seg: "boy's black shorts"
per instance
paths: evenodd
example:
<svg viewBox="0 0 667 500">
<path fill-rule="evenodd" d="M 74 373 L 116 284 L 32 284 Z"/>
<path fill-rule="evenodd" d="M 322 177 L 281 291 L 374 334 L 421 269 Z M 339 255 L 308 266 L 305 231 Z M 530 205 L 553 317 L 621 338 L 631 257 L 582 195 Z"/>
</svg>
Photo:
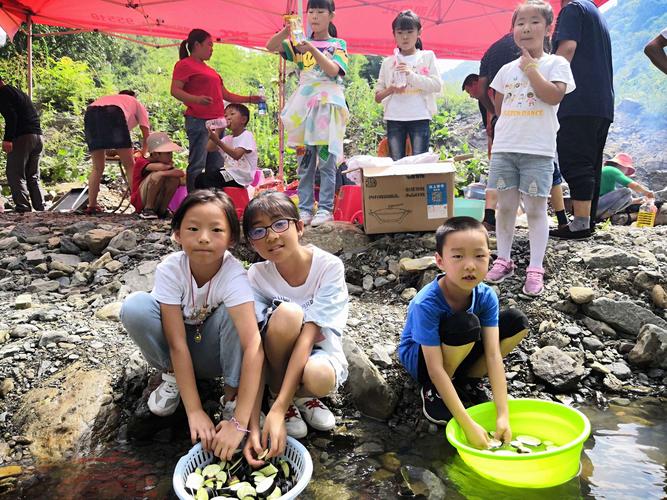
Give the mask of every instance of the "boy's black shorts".
<svg viewBox="0 0 667 500">
<path fill-rule="evenodd" d="M 474 346 L 468 355 L 461 363 L 454 374 L 464 374 L 484 353 L 484 348 L 481 336 L 481 328 L 479 320 L 474 314 L 465 311 L 451 315 L 441 321 L 439 331 L 442 344 L 453 346 L 461 346 L 474 342 Z M 509 338 L 528 328 L 529 324 L 527 316 L 518 309 L 510 309 L 499 312 L 499 340 Z M 420 346 L 418 358 L 418 382 L 423 386 L 432 385 L 421 346 Z"/>
</svg>

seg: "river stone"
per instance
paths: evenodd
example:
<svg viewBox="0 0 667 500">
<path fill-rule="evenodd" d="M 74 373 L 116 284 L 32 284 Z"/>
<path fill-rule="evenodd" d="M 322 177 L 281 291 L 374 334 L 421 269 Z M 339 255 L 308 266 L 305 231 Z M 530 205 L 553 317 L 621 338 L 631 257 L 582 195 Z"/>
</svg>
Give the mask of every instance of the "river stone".
<svg viewBox="0 0 667 500">
<path fill-rule="evenodd" d="M 639 262 L 639 258 L 632 254 L 621 248 L 605 245 L 599 245 L 592 248 L 584 250 L 581 255 L 584 263 L 591 268 L 598 268 L 623 267 L 636 266 Z"/>
<path fill-rule="evenodd" d="M 418 291 L 414 288 L 405 288 L 401 293 L 401 299 L 405 301 L 405 302 L 409 302 L 416 296 L 417 292 Z"/>
<path fill-rule="evenodd" d="M 62 254 L 68 254 L 77 255 L 81 252 L 81 248 L 77 245 L 73 238 L 67 237 L 61 237 L 59 249 Z"/>
<path fill-rule="evenodd" d="M 587 351 L 595 352 L 602 349 L 604 346 L 603 342 L 595 337 L 582 337 L 582 343 Z"/>
<path fill-rule="evenodd" d="M 587 316 L 583 316 L 583 322 L 586 327 L 590 332 L 599 337 L 604 337 L 615 338 L 617 337 L 616 333 L 613 328 L 603 322 L 594 319 Z"/>
<path fill-rule="evenodd" d="M 0 384 L 0 397 L 5 398 L 9 393 L 13 391 L 15 386 L 14 381 L 12 378 L 4 378 Z"/>
<path fill-rule="evenodd" d="M 420 290 L 429 284 L 437 277 L 441 270 L 437 269 L 428 269 L 424 271 L 419 281 L 418 290 Z"/>
<path fill-rule="evenodd" d="M 81 363 L 76 362 L 46 380 L 41 388 L 31 389 L 24 397 L 20 406 L 14 416 L 14 423 L 21 431 L 23 435 L 32 441 L 29 447 L 32 454 L 37 459 L 47 461 L 62 461 L 68 459 L 73 454 L 85 454 L 110 437 L 117 423 L 117 413 L 112 402 L 112 377 L 106 370 L 86 370 Z"/>
<path fill-rule="evenodd" d="M 137 236 L 134 231 L 127 229 L 121 232 L 112 238 L 109 243 L 108 246 L 114 249 L 125 252 L 131 250 L 135 248 L 137 244 Z"/>
<path fill-rule="evenodd" d="M 55 263 L 61 263 L 75 268 L 81 262 L 81 258 L 77 255 L 67 254 L 58 253 L 58 254 L 50 254 L 51 262 L 51 266 Z"/>
<path fill-rule="evenodd" d="M 413 466 L 408 465 L 400 467 L 400 473 L 403 480 L 402 490 L 404 490 L 405 496 L 414 496 L 420 498 L 425 498 L 429 500 L 438 500 L 446 498 L 446 489 L 444 484 L 441 479 L 432 472 L 426 469 Z"/>
<path fill-rule="evenodd" d="M 398 399 L 396 394 L 376 367 L 353 339 L 348 336 L 343 336 L 343 349 L 349 364 L 349 374 L 345 388 L 349 392 L 356 407 L 363 413 L 371 417 L 384 420 L 392 416 L 395 407 Z"/>
<path fill-rule="evenodd" d="M 616 376 L 618 379 L 623 380 L 629 379 L 632 375 L 632 371 L 628 365 L 623 362 L 613 362 L 608 367 L 612 374 Z"/>
<path fill-rule="evenodd" d="M 393 473 L 397 472 L 401 466 L 401 462 L 396 453 L 394 452 L 390 452 L 384 454 L 380 456 L 380 458 L 383 468 Z"/>
<path fill-rule="evenodd" d="M 52 280 L 37 279 L 32 281 L 28 288 L 30 292 L 40 293 L 56 291 L 60 288 L 60 283 Z"/>
<path fill-rule="evenodd" d="M 316 227 L 306 226 L 302 239 L 305 244 L 312 244 L 324 250 L 334 254 L 338 254 L 344 251 L 353 252 L 366 249 L 370 243 L 370 238 L 360 229 L 355 225 L 344 222 L 336 221 L 332 221 Z"/>
<path fill-rule="evenodd" d="M 159 261 L 146 261 L 144 262 L 136 268 L 124 273 L 121 279 L 124 283 L 118 294 L 118 299 L 121 300 L 131 293 L 137 291 L 151 291 L 153 287 L 155 269 L 159 263 Z"/>
<path fill-rule="evenodd" d="M 571 357 L 559 349 L 553 346 L 547 346 L 536 351 L 529 357 L 532 365 L 534 374 L 541 379 L 553 386 L 558 390 L 566 390 L 575 387 L 585 373 L 583 365 L 577 362 Z"/>
<path fill-rule="evenodd" d="M 538 343 L 539 347 L 552 346 L 557 348 L 561 348 L 565 347 L 570 344 L 571 340 L 569 336 L 553 331 L 549 331 L 539 336 Z"/>
<path fill-rule="evenodd" d="M 436 267 L 436 261 L 434 256 L 428 256 L 417 259 L 404 258 L 399 261 L 400 265 L 401 271 L 406 272 L 417 272 Z"/>
<path fill-rule="evenodd" d="M 95 317 L 101 320 L 106 321 L 120 321 L 120 311 L 122 306 L 122 302 L 112 302 L 104 306 L 95 313 Z"/>
<path fill-rule="evenodd" d="M 392 364 L 392 360 L 386 349 L 383 345 L 375 344 L 372 348 L 370 358 L 372 362 L 381 367 L 386 368 L 390 367 Z"/>
<path fill-rule="evenodd" d="M 313 478 L 308 485 L 308 493 L 318 500 L 350 500 L 358 498 L 358 495 L 352 493 L 339 481 L 335 481 L 328 479 L 325 480 L 314 477 Z"/>
<path fill-rule="evenodd" d="M 89 270 L 92 272 L 96 272 L 97 270 L 102 269 L 105 265 L 113 260 L 111 255 L 109 252 L 105 252 L 102 256 L 90 264 Z"/>
<path fill-rule="evenodd" d="M 595 296 L 595 292 L 592 288 L 584 287 L 571 287 L 569 291 L 571 300 L 577 304 L 583 304 L 591 302 Z"/>
<path fill-rule="evenodd" d="M 647 324 L 642 327 L 635 345 L 628 355 L 629 361 L 637 365 L 658 368 L 667 369 L 667 330 L 658 327 L 654 325 Z"/>
<path fill-rule="evenodd" d="M 26 262 L 31 265 L 36 265 L 45 262 L 45 255 L 40 249 L 30 251 L 25 253 Z"/>
<path fill-rule="evenodd" d="M 346 284 L 348 291 L 349 295 L 360 295 L 364 292 L 363 288 L 357 285 L 347 282 Z"/>
<path fill-rule="evenodd" d="M 70 275 L 74 273 L 76 269 L 74 266 L 58 261 L 52 261 L 48 263 L 48 269 L 52 271 L 57 272 L 64 273 L 64 275 Z"/>
<path fill-rule="evenodd" d="M 11 465 L 9 466 L 0 467 L 0 480 L 4 480 L 4 479 L 21 475 L 23 471 L 22 467 L 17 465 Z"/>
<path fill-rule="evenodd" d="M 646 324 L 653 324 L 667 329 L 667 322 L 657 316 L 647 309 L 628 301 L 616 301 L 606 298 L 598 298 L 592 302 L 583 306 L 583 310 L 586 315 L 605 322 L 617 331 L 623 333 L 626 337 L 634 339 L 639 333 L 642 326 Z"/>
<path fill-rule="evenodd" d="M 651 298 L 654 305 L 659 308 L 663 309 L 667 309 L 667 293 L 661 285 L 657 284 L 652 288 L 651 293 Z"/>
<path fill-rule="evenodd" d="M 633 281 L 634 285 L 641 290 L 646 291 L 650 291 L 655 285 L 659 283 L 662 278 L 662 274 L 652 271 L 640 271 L 635 277 Z"/>
<path fill-rule="evenodd" d="M 22 294 L 18 296 L 17 296 L 15 300 L 14 305 L 15 309 L 29 309 L 32 305 L 32 298 L 30 294 Z"/>
<path fill-rule="evenodd" d="M 3 250 L 9 250 L 14 248 L 19 245 L 18 237 L 14 236 L 4 238 L 0 239 L 0 251 Z"/>
<path fill-rule="evenodd" d="M 95 255 L 101 255 L 102 253 L 116 233 L 112 231 L 96 228 L 85 233 L 85 242 L 89 251 Z"/>
<path fill-rule="evenodd" d="M 372 290 L 373 288 L 374 281 L 372 276 L 370 275 L 365 275 L 362 280 L 362 286 L 363 290 L 368 291 Z"/>
<path fill-rule="evenodd" d="M 96 228 L 96 224 L 91 221 L 83 220 L 67 226 L 63 230 L 65 234 L 73 235 L 76 233 L 84 233 L 88 231 Z"/>
</svg>

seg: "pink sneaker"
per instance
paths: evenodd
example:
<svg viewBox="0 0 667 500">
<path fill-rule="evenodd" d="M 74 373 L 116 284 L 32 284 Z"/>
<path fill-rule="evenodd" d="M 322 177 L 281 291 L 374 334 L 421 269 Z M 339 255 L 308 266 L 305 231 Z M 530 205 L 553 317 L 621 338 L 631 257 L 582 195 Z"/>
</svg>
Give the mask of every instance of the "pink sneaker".
<svg viewBox="0 0 667 500">
<path fill-rule="evenodd" d="M 525 283 L 523 289 L 523 293 L 530 296 L 538 296 L 542 293 L 544 288 L 543 281 L 544 269 L 540 268 L 532 267 L 528 267 L 526 271 L 526 278 Z"/>
<path fill-rule="evenodd" d="M 515 268 L 514 264 L 511 260 L 507 260 L 499 257 L 495 260 L 493 265 L 491 269 L 487 274 L 485 280 L 490 283 L 496 284 L 501 282 L 507 278 L 513 276 Z"/>
</svg>

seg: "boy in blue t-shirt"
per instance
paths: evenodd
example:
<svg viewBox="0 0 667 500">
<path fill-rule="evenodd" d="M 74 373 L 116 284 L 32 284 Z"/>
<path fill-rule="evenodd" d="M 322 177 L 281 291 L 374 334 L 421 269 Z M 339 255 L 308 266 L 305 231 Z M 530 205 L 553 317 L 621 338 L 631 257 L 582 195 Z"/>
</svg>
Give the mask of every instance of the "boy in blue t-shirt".
<svg viewBox="0 0 667 500">
<path fill-rule="evenodd" d="M 470 217 L 453 217 L 436 230 L 436 265 L 444 272 L 417 294 L 410 304 L 399 348 L 399 358 L 409 373 L 420 383 L 424 414 L 429 421 L 443 425 L 453 416 L 463 428 L 469 443 L 479 448 L 488 448 L 489 435 L 482 427 L 473 421 L 467 413 L 457 391 L 467 383 L 474 386 L 488 372 L 497 412 L 495 437 L 505 442 L 511 441 L 505 374 L 502 360 L 528 333 L 528 318 L 516 308 L 499 313 L 498 299 L 492 289 L 482 282 L 488 272 L 490 256 L 487 231 L 479 221 Z"/>
</svg>

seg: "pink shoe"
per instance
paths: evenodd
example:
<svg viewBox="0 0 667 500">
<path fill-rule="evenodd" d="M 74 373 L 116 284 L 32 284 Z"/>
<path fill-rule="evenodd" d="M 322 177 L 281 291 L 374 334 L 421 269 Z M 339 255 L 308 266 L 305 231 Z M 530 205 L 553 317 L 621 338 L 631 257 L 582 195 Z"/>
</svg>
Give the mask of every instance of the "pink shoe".
<svg viewBox="0 0 667 500">
<path fill-rule="evenodd" d="M 528 267 L 526 271 L 526 278 L 525 283 L 523 289 L 523 293 L 532 297 L 538 296 L 542 293 L 544 288 L 543 281 L 544 269 L 535 267 Z"/>
<path fill-rule="evenodd" d="M 495 260 L 493 265 L 491 269 L 487 274 L 485 278 L 487 282 L 495 284 L 502 282 L 505 279 L 512 276 L 514 274 L 515 266 L 511 260 L 507 260 L 499 257 Z"/>
</svg>

